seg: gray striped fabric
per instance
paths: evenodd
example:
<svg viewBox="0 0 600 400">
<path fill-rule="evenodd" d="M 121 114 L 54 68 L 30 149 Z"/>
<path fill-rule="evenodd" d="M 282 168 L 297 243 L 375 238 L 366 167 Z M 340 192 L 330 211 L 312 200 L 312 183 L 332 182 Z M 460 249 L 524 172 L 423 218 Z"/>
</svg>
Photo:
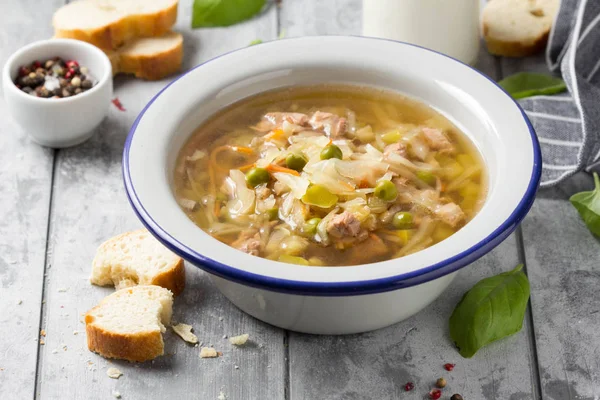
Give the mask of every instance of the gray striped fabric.
<svg viewBox="0 0 600 400">
<path fill-rule="evenodd" d="M 550 35 L 546 56 L 548 66 L 552 72 L 560 72 L 568 87 L 568 94 L 551 96 L 537 96 L 519 100 L 530 118 L 536 130 L 542 149 L 543 163 L 542 186 L 548 186 L 558 183 L 582 169 L 600 169 L 600 0 L 562 0 L 558 16 Z"/>
</svg>

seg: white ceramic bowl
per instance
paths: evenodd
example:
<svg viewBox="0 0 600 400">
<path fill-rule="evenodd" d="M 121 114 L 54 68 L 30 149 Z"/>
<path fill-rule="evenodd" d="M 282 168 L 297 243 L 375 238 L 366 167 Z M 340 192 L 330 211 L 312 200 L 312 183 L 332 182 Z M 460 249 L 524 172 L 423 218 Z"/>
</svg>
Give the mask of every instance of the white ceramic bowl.
<svg viewBox="0 0 600 400">
<path fill-rule="evenodd" d="M 243 311 L 274 325 L 296 331 L 325 334 L 342 334 L 366 331 L 390 325 L 414 314 L 434 300 L 451 283 L 456 271 L 490 251 L 509 235 L 529 210 L 538 186 L 541 169 L 541 156 L 534 130 L 520 107 L 488 77 L 449 57 L 408 44 L 372 38 L 327 36 L 281 40 L 239 50 L 214 59 L 186 73 L 161 91 L 144 109 L 131 129 L 124 152 L 123 168 L 126 190 L 133 208 L 149 230 L 168 247 L 193 264 L 207 271 L 221 292 Z M 489 194 L 483 208 L 463 229 L 444 241 L 417 253 L 398 259 L 362 266 L 328 268 L 291 265 L 254 257 L 234 249 L 214 239 L 197 227 L 178 206 L 171 189 L 175 158 L 183 144 L 195 128 L 218 110 L 245 97 L 276 87 L 334 82 L 381 87 L 419 99 L 446 115 L 472 139 L 484 158 L 489 173 Z"/>
<path fill-rule="evenodd" d="M 67 39 L 50 39 L 32 43 L 20 49 L 10 57 L 4 66 L 2 76 L 4 98 L 11 116 L 35 142 L 45 146 L 59 148 L 71 146 L 81 143 L 91 137 L 93 130 L 107 114 L 112 94 L 112 68 L 108 57 L 98 48 L 82 41 Z M 82 66 L 86 66 L 97 81 L 94 87 L 80 94 L 65 98 L 58 99 L 34 97 L 23 92 L 15 86 L 14 80 L 17 76 L 19 67 L 37 60 L 43 61 L 57 56 L 69 60 L 75 60 Z"/>
</svg>

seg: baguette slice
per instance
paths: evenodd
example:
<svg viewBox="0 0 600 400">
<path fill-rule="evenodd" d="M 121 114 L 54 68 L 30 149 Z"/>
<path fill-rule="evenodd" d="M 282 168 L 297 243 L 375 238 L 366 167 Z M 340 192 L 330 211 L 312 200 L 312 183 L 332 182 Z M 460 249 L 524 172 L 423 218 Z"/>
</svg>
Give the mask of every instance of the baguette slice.
<svg viewBox="0 0 600 400">
<path fill-rule="evenodd" d="M 78 0 L 65 5 L 56 11 L 53 17 L 53 24 L 55 31 L 55 37 L 79 39 L 90 43 L 102 48 L 116 49 L 133 38 L 159 36 L 169 31 L 176 21 L 178 0 Z"/>
<path fill-rule="evenodd" d="M 145 229 L 141 229 L 116 236 L 103 243 L 98 249 L 92 264 L 92 274 L 90 280 L 93 284 L 102 286 L 113 285 L 118 289 L 138 285 L 157 285 L 168 289 L 176 295 L 180 294 L 185 286 L 185 270 L 183 260 L 167 249 L 159 242 Z"/>
<path fill-rule="evenodd" d="M 183 38 L 181 34 L 171 31 L 159 37 L 135 39 L 117 50 L 104 50 L 108 56 L 112 64 L 113 74 L 123 73 L 128 74 L 132 74 L 139 78 L 150 80 L 158 80 L 175 73 L 181 68 L 183 56 Z"/>
<path fill-rule="evenodd" d="M 483 11 L 483 35 L 490 53 L 501 56 L 514 57 L 523 57 L 537 53 L 545 48 L 548 36 L 559 7 L 559 0 L 491 0 L 486 5 Z"/>
<path fill-rule="evenodd" d="M 173 295 L 170 291 L 158 286 L 138 286 L 119 290 L 106 297 L 96 306 L 87 312 L 85 316 L 88 349 L 107 358 L 114 358 L 132 361 L 141 362 L 153 359 L 163 354 L 164 348 L 162 334 L 170 323 L 172 314 Z"/>
</svg>

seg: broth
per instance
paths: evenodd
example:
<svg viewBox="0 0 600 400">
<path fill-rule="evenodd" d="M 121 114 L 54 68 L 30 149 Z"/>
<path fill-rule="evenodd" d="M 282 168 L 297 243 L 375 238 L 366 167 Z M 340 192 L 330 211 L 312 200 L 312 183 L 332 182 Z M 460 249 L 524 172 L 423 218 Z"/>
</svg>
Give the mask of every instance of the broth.
<svg viewBox="0 0 600 400">
<path fill-rule="evenodd" d="M 174 193 L 182 209 L 195 224 L 220 241 L 250 254 L 284 262 L 310 266 L 338 266 L 365 264 L 405 256 L 442 241 L 462 228 L 478 212 L 486 197 L 486 175 L 481 157 L 469 139 L 445 117 L 426 105 L 398 94 L 373 88 L 344 85 L 320 85 L 288 88 L 262 93 L 233 104 L 212 117 L 199 127 L 180 151 L 175 168 Z"/>
</svg>

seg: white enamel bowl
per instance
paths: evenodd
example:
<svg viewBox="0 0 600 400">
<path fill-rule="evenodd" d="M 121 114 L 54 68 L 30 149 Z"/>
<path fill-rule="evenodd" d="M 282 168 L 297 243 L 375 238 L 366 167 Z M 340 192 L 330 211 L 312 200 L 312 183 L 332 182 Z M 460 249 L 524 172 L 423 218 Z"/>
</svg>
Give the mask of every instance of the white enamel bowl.
<svg viewBox="0 0 600 400">
<path fill-rule="evenodd" d="M 240 309 L 259 319 L 280 327 L 296 331 L 323 334 L 345 334 L 367 331 L 391 325 L 416 313 L 436 299 L 451 283 L 457 271 L 493 249 L 511 233 L 529 210 L 538 186 L 541 168 L 541 155 L 534 131 L 520 107 L 488 77 L 455 60 L 431 51 L 403 43 L 369 38 L 328 36 L 281 40 L 234 51 L 194 68 L 174 81 L 151 100 L 132 127 L 124 150 L 123 169 L 126 190 L 131 203 L 142 222 L 161 242 L 188 261 L 209 273 L 218 289 Z M 374 86 L 396 91 L 421 100 L 446 115 L 472 139 L 484 158 L 489 176 L 489 194 L 481 211 L 463 229 L 444 241 L 417 253 L 398 259 L 362 266 L 328 268 L 291 265 L 250 256 L 213 239 L 194 224 L 177 205 L 171 187 L 176 156 L 194 129 L 220 109 L 248 96 L 276 88 L 325 82 Z"/>
</svg>

